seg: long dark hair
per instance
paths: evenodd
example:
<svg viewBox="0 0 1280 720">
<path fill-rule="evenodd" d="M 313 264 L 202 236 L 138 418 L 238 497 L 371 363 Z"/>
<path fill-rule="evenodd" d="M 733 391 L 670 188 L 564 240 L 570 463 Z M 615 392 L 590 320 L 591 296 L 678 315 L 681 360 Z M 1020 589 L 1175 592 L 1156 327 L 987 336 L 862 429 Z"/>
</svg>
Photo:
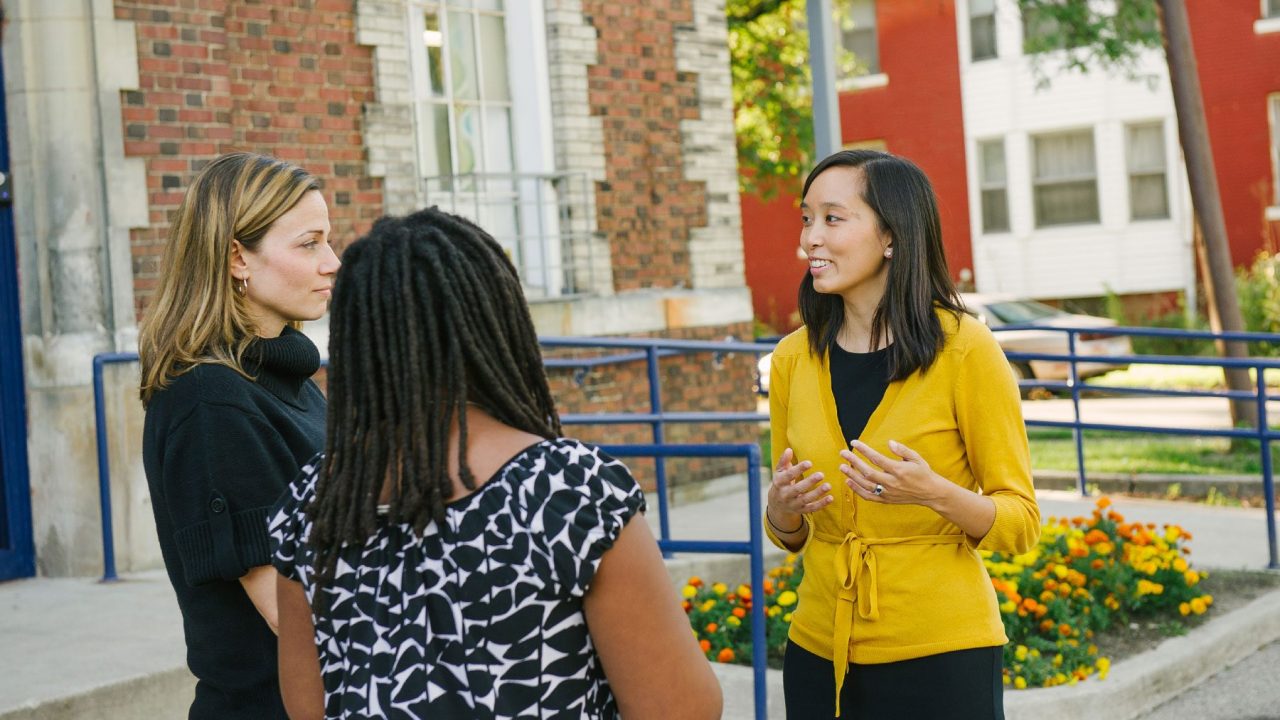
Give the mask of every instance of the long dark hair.
<svg viewBox="0 0 1280 720">
<path fill-rule="evenodd" d="M 918 370 L 927 371 L 946 340 L 934 306 L 959 314 L 963 311 L 963 304 L 947 269 L 936 197 L 927 177 L 919 167 L 907 159 L 879 151 L 858 149 L 840 151 L 822 160 L 807 176 L 803 189 L 803 198 L 818 175 L 833 167 L 858 167 L 863 177 L 861 199 L 875 212 L 881 232 L 889 235 L 893 241 L 886 291 L 874 313 L 871 330 L 873 348 L 890 332 L 893 341 L 888 350 L 889 380 L 901 380 Z M 806 273 L 799 288 L 799 310 L 807 331 L 811 353 L 822 356 L 835 344 L 846 317 L 841 296 L 816 292 L 811 274 Z"/>
<path fill-rule="evenodd" d="M 362 544 L 376 531 L 378 499 L 385 485 L 390 484 L 390 521 L 411 524 L 419 533 L 431 520 L 442 521 L 452 486 L 448 471 L 448 439 L 452 420 L 458 420 L 459 479 L 470 490 L 477 486 L 466 460 L 468 402 L 478 405 L 501 423 L 549 439 L 560 436 L 561 426 L 542 363 L 537 337 L 516 271 L 498 243 L 481 228 L 464 219 L 432 208 L 404 217 L 382 218 L 368 235 L 347 248 L 335 284 L 331 309 L 326 457 L 310 512 L 314 522 L 308 544 L 316 551 L 317 585 L 325 582 L 344 543 Z"/>
</svg>

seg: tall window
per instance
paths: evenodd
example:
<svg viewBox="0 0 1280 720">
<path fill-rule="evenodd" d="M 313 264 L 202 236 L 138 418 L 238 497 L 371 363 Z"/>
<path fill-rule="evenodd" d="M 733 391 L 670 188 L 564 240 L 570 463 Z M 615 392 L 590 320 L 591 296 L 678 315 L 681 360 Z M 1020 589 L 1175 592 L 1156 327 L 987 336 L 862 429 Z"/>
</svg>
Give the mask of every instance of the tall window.
<svg viewBox="0 0 1280 720">
<path fill-rule="evenodd" d="M 509 172 L 513 169 L 512 105 L 507 73 L 508 64 L 504 14 L 501 0 L 444 0 L 421 4 L 421 41 L 426 53 L 415 58 L 426 65 L 417 78 L 419 153 L 424 176 L 441 176 Z"/>
<path fill-rule="evenodd" d="M 1264 17 L 1269 18 L 1280 18 L 1280 0 L 1264 0 L 1263 9 Z"/>
<path fill-rule="evenodd" d="M 997 57 L 995 11 L 995 0 L 969 0 L 969 17 L 971 56 L 971 61 L 978 61 Z"/>
<path fill-rule="evenodd" d="M 880 73 L 875 0 L 837 0 L 836 13 L 839 23 L 841 47 L 854 55 L 855 62 L 852 72 L 842 72 L 846 77 Z"/>
<path fill-rule="evenodd" d="M 1135 220 L 1169 218 L 1164 132 L 1163 125 L 1159 123 L 1131 125 L 1126 128 L 1126 157 L 1129 183 L 1130 217 Z"/>
<path fill-rule="evenodd" d="M 1008 208 L 1006 165 L 1003 139 L 978 142 L 978 169 L 981 198 L 982 227 L 984 233 L 1005 232 L 1010 229 Z"/>
<path fill-rule="evenodd" d="M 1033 189 L 1036 227 L 1068 224 L 1098 222 L 1099 216 L 1097 184 L 1093 134 L 1091 130 L 1036 136 L 1032 137 L 1033 153 Z"/>
</svg>

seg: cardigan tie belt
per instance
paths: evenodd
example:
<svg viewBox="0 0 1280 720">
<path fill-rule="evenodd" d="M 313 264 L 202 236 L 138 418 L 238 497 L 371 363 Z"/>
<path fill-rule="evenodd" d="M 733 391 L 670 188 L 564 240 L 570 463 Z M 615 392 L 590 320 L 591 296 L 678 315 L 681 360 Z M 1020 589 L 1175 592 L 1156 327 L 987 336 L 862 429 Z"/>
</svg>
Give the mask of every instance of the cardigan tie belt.
<svg viewBox="0 0 1280 720">
<path fill-rule="evenodd" d="M 843 536 L 825 532 L 815 532 L 814 540 L 836 545 L 835 570 L 838 583 L 838 595 L 835 610 L 833 646 L 833 661 L 835 676 L 835 701 L 836 717 L 840 716 L 840 693 L 848 667 L 854 612 L 863 620 L 874 621 L 879 618 L 878 599 L 877 559 L 874 548 L 881 545 L 929 545 L 964 544 L 964 534 L 921 535 L 891 538 L 877 538 L 861 537 L 850 531 Z"/>
</svg>

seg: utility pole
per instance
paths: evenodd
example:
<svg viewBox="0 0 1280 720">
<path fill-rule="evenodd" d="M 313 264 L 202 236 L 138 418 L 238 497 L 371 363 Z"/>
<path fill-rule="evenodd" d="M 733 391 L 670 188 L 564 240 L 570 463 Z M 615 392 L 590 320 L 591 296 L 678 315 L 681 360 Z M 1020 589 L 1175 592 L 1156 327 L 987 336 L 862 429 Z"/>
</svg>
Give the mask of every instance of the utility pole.
<svg viewBox="0 0 1280 720">
<path fill-rule="evenodd" d="M 1158 0 L 1165 51 L 1170 76 L 1181 145 L 1188 173 L 1193 209 L 1201 243 L 1203 264 L 1207 270 L 1204 276 L 1209 302 L 1211 327 L 1216 332 L 1240 332 L 1245 330 L 1235 290 L 1234 275 L 1218 184 L 1213 159 L 1186 7 L 1184 0 Z M 1236 400 L 1231 403 L 1232 424 L 1258 427 L 1257 405 L 1249 400 Z M 1230 390 L 1252 391 L 1253 387 L 1246 368 L 1227 368 L 1225 372 L 1226 384 Z M 1229 358 L 1243 358 L 1249 355 L 1246 343 L 1239 341 L 1218 341 L 1218 355 Z"/>
<path fill-rule="evenodd" d="M 806 14 L 809 37 L 815 150 L 815 159 L 819 161 L 841 149 L 842 145 L 838 100 L 835 84 L 835 36 L 831 0 L 806 0 Z"/>
</svg>

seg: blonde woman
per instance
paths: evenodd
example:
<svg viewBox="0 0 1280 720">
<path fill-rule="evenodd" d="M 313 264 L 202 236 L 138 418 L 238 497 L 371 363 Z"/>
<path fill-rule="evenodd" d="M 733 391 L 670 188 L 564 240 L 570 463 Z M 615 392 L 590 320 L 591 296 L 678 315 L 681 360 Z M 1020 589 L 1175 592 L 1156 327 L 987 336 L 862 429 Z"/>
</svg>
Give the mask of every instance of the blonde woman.
<svg viewBox="0 0 1280 720">
<path fill-rule="evenodd" d="M 198 680 L 189 718 L 285 718 L 277 677 L 276 572 L 270 565 L 266 514 L 303 464 L 324 446 L 326 403 L 311 377 L 321 365 L 317 348 L 296 327 L 325 313 L 339 261 L 329 244 L 328 210 L 314 177 L 297 167 L 263 155 L 235 153 L 216 158 L 197 175 L 178 210 L 163 261 L 159 288 L 140 332 L 141 396 L 146 408 L 143 455 L 162 554 L 183 615 L 189 668 Z"/>
</svg>

